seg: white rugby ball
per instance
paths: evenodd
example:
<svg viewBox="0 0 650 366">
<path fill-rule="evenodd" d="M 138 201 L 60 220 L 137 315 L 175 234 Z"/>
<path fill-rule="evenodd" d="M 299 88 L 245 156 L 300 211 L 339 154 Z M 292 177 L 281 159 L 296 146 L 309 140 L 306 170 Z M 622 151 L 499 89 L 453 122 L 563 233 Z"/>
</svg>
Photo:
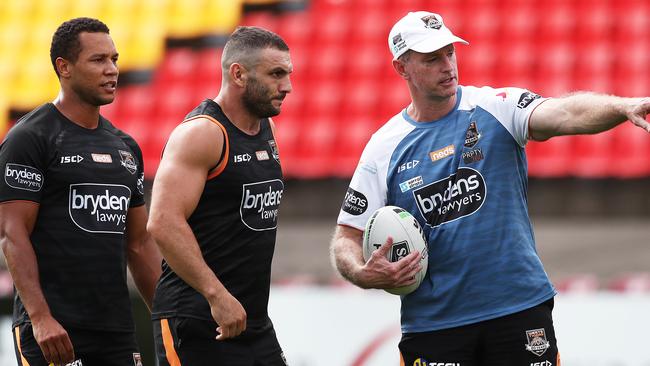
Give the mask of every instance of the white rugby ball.
<svg viewBox="0 0 650 366">
<path fill-rule="evenodd" d="M 411 253 L 416 251 L 421 253 L 420 258 L 421 269 L 415 276 L 416 282 L 412 285 L 388 289 L 385 290 L 391 294 L 400 295 L 405 295 L 412 292 L 417 289 L 426 275 L 428 263 L 428 254 L 427 243 L 420 225 L 416 219 L 408 211 L 396 206 L 385 206 L 375 211 L 366 224 L 363 239 L 363 256 L 366 261 L 369 259 L 372 253 L 385 243 L 389 236 L 393 238 L 393 244 L 390 251 L 387 254 L 387 259 L 392 262 L 396 262 Z"/>
</svg>

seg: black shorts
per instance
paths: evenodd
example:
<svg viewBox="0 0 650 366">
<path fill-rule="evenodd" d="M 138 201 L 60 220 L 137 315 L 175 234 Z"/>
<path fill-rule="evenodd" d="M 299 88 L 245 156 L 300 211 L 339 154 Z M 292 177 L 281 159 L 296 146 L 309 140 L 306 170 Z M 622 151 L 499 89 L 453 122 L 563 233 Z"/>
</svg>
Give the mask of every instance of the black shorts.
<svg viewBox="0 0 650 366">
<path fill-rule="evenodd" d="M 73 345 L 76 360 L 70 365 L 77 366 L 143 366 L 136 341 L 135 332 L 113 332 L 66 328 Z M 13 329 L 14 346 L 18 366 L 48 366 L 43 354 L 34 337 L 31 323 L 25 323 Z"/>
<path fill-rule="evenodd" d="M 428 366 L 432 365 L 459 366 L 561 366 L 552 319 L 553 298 L 532 308 L 510 315 L 465 326 L 428 332 L 403 334 L 399 347 L 403 365 L 412 366 Z"/>
<path fill-rule="evenodd" d="M 238 337 L 222 341 L 215 339 L 217 326 L 214 322 L 182 317 L 174 317 L 154 320 L 154 340 L 159 366 L 175 366 L 179 365 L 202 366 L 283 366 L 287 365 L 284 355 L 272 327 L 260 334 L 250 335 L 244 338 Z"/>
</svg>

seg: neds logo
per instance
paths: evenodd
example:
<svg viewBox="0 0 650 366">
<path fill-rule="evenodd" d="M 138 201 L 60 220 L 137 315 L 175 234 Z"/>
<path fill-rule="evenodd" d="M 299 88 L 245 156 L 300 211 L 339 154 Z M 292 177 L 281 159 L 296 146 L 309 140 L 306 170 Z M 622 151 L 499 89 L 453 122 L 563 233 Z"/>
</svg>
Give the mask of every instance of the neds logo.
<svg viewBox="0 0 650 366">
<path fill-rule="evenodd" d="M 7 185 L 13 188 L 37 192 L 41 190 L 44 178 L 42 173 L 36 168 L 24 165 L 11 163 L 7 163 L 5 169 L 5 181 Z"/>
<path fill-rule="evenodd" d="M 277 179 L 272 180 L 247 184 L 242 185 L 242 199 L 240 207 L 240 214 L 242 222 L 249 228 L 256 231 L 268 230 L 276 228 L 278 211 L 282 196 L 284 187 L 283 181 Z"/>
<path fill-rule="evenodd" d="M 131 191 L 127 186 L 121 185 L 86 183 L 79 184 L 71 184 L 69 194 L 69 211 L 72 221 L 80 228 L 88 232 L 101 233 L 114 233 L 121 234 L 125 232 L 127 213 L 131 195 Z"/>
<path fill-rule="evenodd" d="M 470 215 L 479 210 L 485 200 L 486 194 L 486 185 L 483 177 L 481 173 L 471 168 L 461 167 L 457 172 L 446 178 L 430 184 L 414 191 L 413 194 L 422 217 L 425 218 L 427 224 L 433 227 Z"/>
</svg>

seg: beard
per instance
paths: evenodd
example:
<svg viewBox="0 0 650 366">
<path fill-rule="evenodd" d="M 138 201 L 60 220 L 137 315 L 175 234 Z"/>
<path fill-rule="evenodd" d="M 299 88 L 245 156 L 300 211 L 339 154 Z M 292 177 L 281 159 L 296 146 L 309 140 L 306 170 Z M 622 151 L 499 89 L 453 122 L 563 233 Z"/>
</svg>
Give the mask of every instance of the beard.
<svg viewBox="0 0 650 366">
<path fill-rule="evenodd" d="M 246 86 L 242 99 L 245 108 L 252 114 L 260 118 L 266 118 L 275 116 L 280 113 L 280 109 L 273 106 L 272 101 L 275 99 L 284 99 L 285 94 L 283 93 L 274 96 L 270 96 L 269 88 L 262 84 L 255 78 L 250 78 Z"/>
</svg>

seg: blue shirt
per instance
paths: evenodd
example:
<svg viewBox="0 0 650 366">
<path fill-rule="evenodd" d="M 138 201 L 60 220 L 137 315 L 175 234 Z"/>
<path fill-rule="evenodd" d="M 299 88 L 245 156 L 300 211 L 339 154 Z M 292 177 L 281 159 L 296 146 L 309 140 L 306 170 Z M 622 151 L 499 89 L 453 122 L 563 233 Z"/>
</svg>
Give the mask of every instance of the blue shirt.
<svg viewBox="0 0 650 366">
<path fill-rule="evenodd" d="M 428 274 L 416 291 L 402 298 L 402 329 L 404 333 L 429 331 L 466 325 L 511 314 L 532 307 L 553 297 L 555 293 L 537 254 L 527 207 L 527 165 L 524 147 L 527 141 L 529 117 L 533 109 L 545 100 L 536 94 L 517 88 L 494 89 L 459 86 L 455 106 L 449 114 L 436 121 L 414 122 L 404 110 L 390 120 L 374 134 L 364 150 L 359 164 L 353 176 L 337 223 L 363 230 L 368 219 L 376 209 L 386 205 L 399 206 L 411 212 L 420 222 L 428 239 L 429 253 Z"/>
</svg>

